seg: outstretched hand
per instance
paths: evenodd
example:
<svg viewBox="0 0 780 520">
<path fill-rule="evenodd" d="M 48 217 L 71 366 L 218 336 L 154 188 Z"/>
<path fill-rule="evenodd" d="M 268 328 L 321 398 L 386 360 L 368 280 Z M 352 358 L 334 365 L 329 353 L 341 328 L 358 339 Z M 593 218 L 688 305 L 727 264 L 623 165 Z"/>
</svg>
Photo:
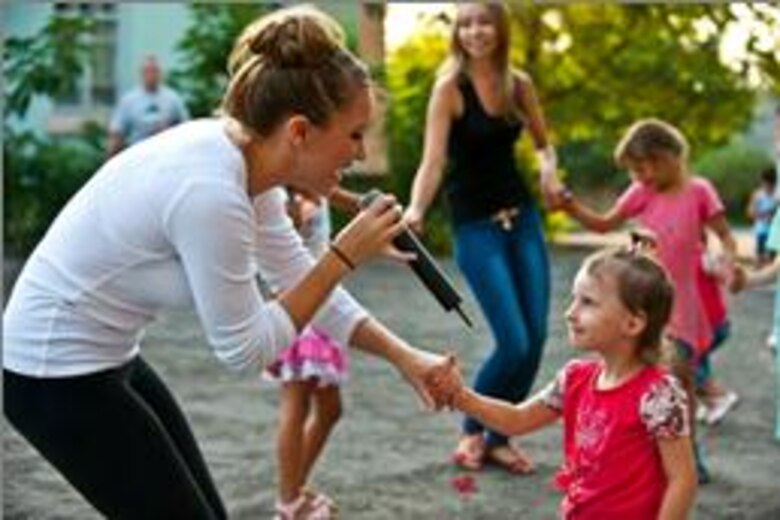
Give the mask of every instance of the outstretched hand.
<svg viewBox="0 0 780 520">
<path fill-rule="evenodd" d="M 550 210 L 556 210 L 563 209 L 566 201 L 563 195 L 566 189 L 565 185 L 561 183 L 554 171 L 541 174 L 540 186 L 545 205 Z"/>
<path fill-rule="evenodd" d="M 733 268 L 732 275 L 728 281 L 727 286 L 731 293 L 735 294 L 740 292 L 746 288 L 748 279 L 748 275 L 747 272 L 743 266 L 735 264 Z"/>
<path fill-rule="evenodd" d="M 455 398 L 464 388 L 464 382 L 458 366 L 457 360 L 454 355 L 450 354 L 446 358 L 445 363 L 433 368 L 427 375 L 425 382 L 428 391 L 433 398 L 441 405 L 453 409 Z"/>
<path fill-rule="evenodd" d="M 454 356 L 444 356 L 419 350 L 415 350 L 403 365 L 399 366 L 403 375 L 415 390 L 428 409 L 439 410 L 446 406 L 451 406 L 454 395 L 463 385 Z"/>
</svg>

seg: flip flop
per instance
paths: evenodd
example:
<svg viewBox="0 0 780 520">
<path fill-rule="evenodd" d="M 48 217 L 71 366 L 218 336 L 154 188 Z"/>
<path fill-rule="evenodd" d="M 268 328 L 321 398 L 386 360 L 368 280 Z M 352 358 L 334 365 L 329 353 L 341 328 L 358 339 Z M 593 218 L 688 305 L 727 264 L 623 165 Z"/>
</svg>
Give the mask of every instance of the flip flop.
<svg viewBox="0 0 780 520">
<path fill-rule="evenodd" d="M 535 466 L 532 460 L 520 450 L 509 445 L 498 445 L 487 450 L 485 457 L 487 461 L 515 475 L 527 475 L 535 472 Z M 496 455 L 502 452 L 506 455 Z"/>
<path fill-rule="evenodd" d="M 481 469 L 483 465 L 483 461 L 485 454 L 485 445 L 483 436 L 480 434 L 466 435 L 461 437 L 455 450 L 452 454 L 451 459 L 453 464 L 463 469 L 473 471 L 477 471 Z"/>
</svg>

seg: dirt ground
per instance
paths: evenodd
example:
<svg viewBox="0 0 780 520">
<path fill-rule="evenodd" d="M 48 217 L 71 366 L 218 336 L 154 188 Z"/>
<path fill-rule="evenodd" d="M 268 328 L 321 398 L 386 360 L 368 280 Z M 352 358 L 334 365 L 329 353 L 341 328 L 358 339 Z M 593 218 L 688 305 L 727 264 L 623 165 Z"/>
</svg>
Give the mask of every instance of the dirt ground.
<svg viewBox="0 0 780 520">
<path fill-rule="evenodd" d="M 560 495 L 548 485 L 561 459 L 561 434 L 558 426 L 518 439 L 537 461 L 538 473 L 529 477 L 516 477 L 492 468 L 473 474 L 477 490 L 464 499 L 453 487 L 453 479 L 464 474 L 448 464 L 448 456 L 458 433 L 460 417 L 453 413 L 434 414 L 422 411 L 414 395 L 386 363 L 357 353 L 352 358 L 352 380 L 344 389 L 345 413 L 316 471 L 315 484 L 339 501 L 343 519 L 554 519 Z M 273 454 L 277 396 L 276 388 L 254 376 L 233 374 L 221 366 L 208 351 L 195 318 L 189 314 L 167 315 L 148 332 L 143 354 L 171 385 L 190 419 L 232 518 L 241 519 L 270 518 L 274 499 L 275 463 Z M 718 427 L 702 431 L 714 482 L 700 489 L 695 517 L 699 519 L 780 519 L 780 445 L 771 439 L 774 416 L 774 362 L 764 344 L 771 318 L 772 291 L 764 290 L 744 295 L 732 302 L 733 337 L 715 360 L 716 374 L 741 394 L 741 405 Z M 370 310 L 413 344 L 432 349 L 456 351 L 470 375 L 490 347 L 489 333 L 476 305 L 467 292 L 466 310 L 476 319 L 475 331 L 466 330 L 455 315 L 445 314 L 404 268 L 379 262 L 358 272 L 347 285 Z M 99 517 L 3 420 L 3 517 L 11 519 L 87 519 Z M 535 389 L 544 384 L 574 352 L 566 345 L 562 314 L 571 280 L 584 253 L 569 249 L 553 249 L 554 289 L 549 339 Z M 464 285 L 451 262 L 444 263 L 461 289 Z"/>
</svg>

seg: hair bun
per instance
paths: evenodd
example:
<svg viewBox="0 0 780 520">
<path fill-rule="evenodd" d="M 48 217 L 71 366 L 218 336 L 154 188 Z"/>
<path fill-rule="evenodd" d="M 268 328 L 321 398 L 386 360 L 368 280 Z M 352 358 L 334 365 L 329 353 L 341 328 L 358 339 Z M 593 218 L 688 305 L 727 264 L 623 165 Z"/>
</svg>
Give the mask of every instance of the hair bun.
<svg viewBox="0 0 780 520">
<path fill-rule="evenodd" d="M 277 19 L 272 15 L 267 18 L 267 23 L 255 33 L 249 42 L 249 49 L 273 67 L 284 68 L 305 68 L 319 65 L 336 51 L 343 43 L 343 35 L 339 27 L 315 11 L 309 11 L 303 8 L 297 13 L 286 12 L 284 17 Z"/>
</svg>

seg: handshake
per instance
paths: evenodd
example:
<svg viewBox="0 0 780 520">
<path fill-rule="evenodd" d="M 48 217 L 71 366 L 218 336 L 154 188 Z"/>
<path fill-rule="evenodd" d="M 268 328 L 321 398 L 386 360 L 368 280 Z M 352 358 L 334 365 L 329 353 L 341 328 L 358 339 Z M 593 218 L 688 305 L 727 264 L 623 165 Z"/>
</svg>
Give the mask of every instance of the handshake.
<svg viewBox="0 0 780 520">
<path fill-rule="evenodd" d="M 429 369 L 423 378 L 423 384 L 434 405 L 434 409 L 446 408 L 450 410 L 456 409 L 460 398 L 466 393 L 467 389 L 465 385 L 456 359 L 454 355 L 450 354 L 446 356 L 444 362 Z"/>
</svg>

